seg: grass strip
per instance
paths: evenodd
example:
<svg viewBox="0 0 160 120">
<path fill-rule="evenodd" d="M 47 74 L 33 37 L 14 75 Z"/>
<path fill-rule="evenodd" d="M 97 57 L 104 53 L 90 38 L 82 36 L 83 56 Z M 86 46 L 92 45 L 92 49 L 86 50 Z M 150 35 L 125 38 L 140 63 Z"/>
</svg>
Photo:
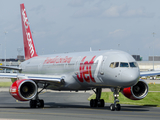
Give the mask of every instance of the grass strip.
<svg viewBox="0 0 160 120">
<path fill-rule="evenodd" d="M 160 91 L 160 84 L 148 84 L 149 87 L 149 91 Z"/>
<path fill-rule="evenodd" d="M 0 87 L 10 87 L 12 84 L 12 82 L 0 82 Z"/>
</svg>

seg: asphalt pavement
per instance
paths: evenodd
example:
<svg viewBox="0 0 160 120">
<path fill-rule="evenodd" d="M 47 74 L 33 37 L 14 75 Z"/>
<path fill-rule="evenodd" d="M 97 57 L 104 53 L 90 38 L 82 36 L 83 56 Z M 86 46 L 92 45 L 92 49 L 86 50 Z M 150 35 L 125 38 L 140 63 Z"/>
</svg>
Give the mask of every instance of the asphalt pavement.
<svg viewBox="0 0 160 120">
<path fill-rule="evenodd" d="M 21 120 L 25 119 L 42 120 L 94 120 L 105 120 L 103 119 L 112 120 L 152 120 L 159 120 L 160 116 L 160 108 L 152 106 L 144 106 L 124 105 L 120 105 L 122 106 L 121 111 L 110 111 L 109 107 L 111 103 L 106 103 L 104 108 L 90 108 L 89 106 L 89 102 L 87 99 L 90 95 L 91 94 L 87 92 L 85 93 L 70 92 L 72 93 L 66 92 L 45 92 L 39 95 L 40 99 L 44 99 L 45 104 L 43 108 L 37 108 L 33 109 L 29 108 L 29 102 L 23 102 L 15 100 L 14 98 L 10 96 L 9 92 L 0 92 L 0 119 L 7 120 L 21 119 Z"/>
</svg>

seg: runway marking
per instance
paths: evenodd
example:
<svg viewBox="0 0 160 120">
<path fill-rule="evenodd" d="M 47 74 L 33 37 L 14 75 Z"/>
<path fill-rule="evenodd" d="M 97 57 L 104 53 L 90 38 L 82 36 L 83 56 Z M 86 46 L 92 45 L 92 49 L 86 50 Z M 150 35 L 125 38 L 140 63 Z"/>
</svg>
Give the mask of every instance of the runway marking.
<svg viewBox="0 0 160 120">
<path fill-rule="evenodd" d="M 44 91 L 38 94 L 43 94 L 47 92 L 48 91 Z"/>
</svg>

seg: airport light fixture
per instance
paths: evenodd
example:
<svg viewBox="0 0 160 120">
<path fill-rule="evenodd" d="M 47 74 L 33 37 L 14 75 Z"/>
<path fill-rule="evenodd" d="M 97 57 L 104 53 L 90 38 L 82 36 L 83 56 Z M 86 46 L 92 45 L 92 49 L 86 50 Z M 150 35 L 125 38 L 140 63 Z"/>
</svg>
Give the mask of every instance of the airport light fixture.
<svg viewBox="0 0 160 120">
<path fill-rule="evenodd" d="M 152 35 L 153 33 L 153 71 L 154 69 L 154 35 L 157 33 L 153 32 Z"/>
<path fill-rule="evenodd" d="M 5 67 L 6 65 L 6 36 L 8 32 L 6 31 L 4 31 L 5 35 Z M 5 72 L 6 74 L 6 70 L 5 68 Z"/>
</svg>

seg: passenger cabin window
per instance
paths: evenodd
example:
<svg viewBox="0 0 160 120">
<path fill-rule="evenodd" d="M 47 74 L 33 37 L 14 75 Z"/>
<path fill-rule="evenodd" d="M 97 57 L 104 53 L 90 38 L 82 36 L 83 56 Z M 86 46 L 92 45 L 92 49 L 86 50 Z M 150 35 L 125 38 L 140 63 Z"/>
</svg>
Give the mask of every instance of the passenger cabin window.
<svg viewBox="0 0 160 120">
<path fill-rule="evenodd" d="M 135 62 L 130 62 L 129 65 L 130 63 L 130 67 L 138 67 L 137 63 Z"/>
<path fill-rule="evenodd" d="M 120 67 L 129 67 L 129 64 L 124 62 L 121 62 L 120 65 Z"/>
</svg>

